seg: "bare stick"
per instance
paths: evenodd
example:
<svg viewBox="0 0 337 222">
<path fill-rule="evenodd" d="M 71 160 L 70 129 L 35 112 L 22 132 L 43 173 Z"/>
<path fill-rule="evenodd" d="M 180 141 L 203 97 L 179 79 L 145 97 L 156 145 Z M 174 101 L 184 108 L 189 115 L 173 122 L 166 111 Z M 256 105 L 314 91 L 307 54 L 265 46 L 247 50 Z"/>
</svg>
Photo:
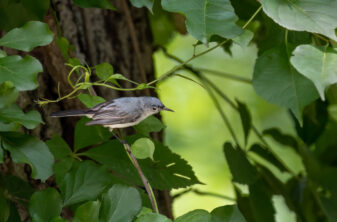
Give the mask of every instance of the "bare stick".
<svg viewBox="0 0 337 222">
<path fill-rule="evenodd" d="M 159 213 L 158 207 L 157 204 L 152 188 L 148 180 L 145 176 L 141 169 L 141 168 L 137 160 L 133 154 L 129 144 L 128 145 L 127 141 L 123 140 L 118 136 L 111 130 L 109 131 L 118 139 L 120 143 L 122 143 L 133 164 L 138 172 L 139 176 L 140 176 L 145 188 L 151 203 L 153 211 L 157 213 Z"/>
</svg>

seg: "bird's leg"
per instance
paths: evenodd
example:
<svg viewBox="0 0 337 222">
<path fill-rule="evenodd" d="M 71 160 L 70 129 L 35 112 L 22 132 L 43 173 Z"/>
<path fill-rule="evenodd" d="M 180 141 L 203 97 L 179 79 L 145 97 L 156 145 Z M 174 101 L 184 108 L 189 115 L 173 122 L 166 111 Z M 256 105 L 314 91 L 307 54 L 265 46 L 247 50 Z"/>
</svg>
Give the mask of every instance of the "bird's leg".
<svg viewBox="0 0 337 222">
<path fill-rule="evenodd" d="M 118 131 L 116 131 L 116 134 L 113 130 L 113 128 L 109 128 L 109 130 L 112 134 L 119 142 L 123 144 L 127 144 L 127 141 L 122 139 L 121 138 L 118 134 Z"/>
</svg>

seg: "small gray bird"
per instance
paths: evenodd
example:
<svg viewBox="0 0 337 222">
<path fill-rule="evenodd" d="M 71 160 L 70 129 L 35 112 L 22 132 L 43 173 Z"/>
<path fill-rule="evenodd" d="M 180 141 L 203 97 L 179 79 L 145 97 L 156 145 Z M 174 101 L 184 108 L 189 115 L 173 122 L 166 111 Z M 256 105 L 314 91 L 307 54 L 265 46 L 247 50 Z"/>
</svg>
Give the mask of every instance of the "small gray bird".
<svg viewBox="0 0 337 222">
<path fill-rule="evenodd" d="M 162 110 L 170 111 L 172 112 L 174 111 L 164 106 L 158 98 L 154 97 L 124 97 L 102 103 L 88 109 L 78 110 L 69 110 L 57 112 L 51 114 L 52 117 L 86 116 L 93 119 L 90 121 L 85 124 L 87 125 L 102 125 L 106 127 L 109 127 L 111 131 L 115 128 L 123 128 L 135 125 L 139 123 L 146 118 L 151 115 L 157 114 Z"/>
</svg>

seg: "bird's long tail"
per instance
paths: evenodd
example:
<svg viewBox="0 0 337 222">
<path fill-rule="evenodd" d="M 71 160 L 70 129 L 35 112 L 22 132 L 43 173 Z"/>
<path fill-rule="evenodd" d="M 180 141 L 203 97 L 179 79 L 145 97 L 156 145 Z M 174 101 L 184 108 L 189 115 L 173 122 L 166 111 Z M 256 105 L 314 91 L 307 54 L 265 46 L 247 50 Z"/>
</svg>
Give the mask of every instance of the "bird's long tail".
<svg viewBox="0 0 337 222">
<path fill-rule="evenodd" d="M 92 114 L 91 111 L 92 110 L 86 109 L 88 110 L 82 109 L 84 110 L 68 110 L 56 112 L 50 114 L 51 117 L 61 117 L 78 116 L 86 116 Z"/>
</svg>

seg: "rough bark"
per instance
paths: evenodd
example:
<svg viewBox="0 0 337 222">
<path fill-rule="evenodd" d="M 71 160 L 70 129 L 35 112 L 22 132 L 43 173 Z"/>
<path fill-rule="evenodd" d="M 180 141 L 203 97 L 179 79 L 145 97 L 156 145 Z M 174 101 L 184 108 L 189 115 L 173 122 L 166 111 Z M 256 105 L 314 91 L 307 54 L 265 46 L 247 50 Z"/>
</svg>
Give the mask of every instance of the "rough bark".
<svg viewBox="0 0 337 222">
<path fill-rule="evenodd" d="M 116 73 L 121 73 L 128 78 L 138 82 L 151 81 L 154 77 L 152 54 L 152 38 L 146 10 L 133 8 L 125 2 L 130 12 L 129 22 L 122 0 L 117 0 L 113 2 L 114 6 L 118 9 L 115 11 L 96 9 L 83 9 L 76 6 L 69 0 L 57 0 L 52 7 L 56 10 L 56 14 L 60 24 L 63 35 L 75 49 L 74 56 L 91 66 L 105 62 L 112 64 Z M 65 94 L 71 90 L 67 82 L 67 74 L 70 70 L 65 65 L 65 61 L 59 48 L 58 49 L 55 39 L 52 43 L 45 47 L 39 47 L 32 52 L 33 56 L 40 60 L 44 68 L 44 72 L 38 75 L 39 87 L 35 91 L 21 93 L 18 102 L 19 106 L 26 111 L 33 109 L 39 110 L 45 123 L 32 131 L 26 133 L 31 133 L 39 137 L 43 140 L 50 139 L 53 135 L 57 134 L 61 135 L 71 144 L 73 140 L 73 133 L 77 118 L 66 118 L 58 119 L 49 117 L 49 113 L 60 110 L 84 108 L 77 100 L 69 100 L 58 103 L 52 103 L 42 107 L 38 107 L 34 101 L 38 98 L 48 98 L 53 99 L 57 98 L 58 82 L 60 85 L 61 93 Z M 29 168 L 14 163 L 7 159 L 7 164 L 2 165 L 7 169 L 0 169 L 0 171 L 16 175 L 31 183 L 37 189 L 55 185 L 53 179 L 44 184 L 34 180 L 29 177 Z M 119 92 L 104 88 L 95 88 L 97 94 L 107 99 L 123 96 L 156 95 L 154 91 L 143 91 Z M 158 200 L 161 213 L 165 214 L 172 218 L 171 200 L 167 191 L 161 192 L 157 191 Z M 56 34 L 58 29 L 56 20 L 52 13 L 48 13 L 44 20 L 49 24 L 52 31 Z M 132 36 L 136 37 L 139 47 L 138 53 L 141 57 L 135 55 L 135 48 L 131 38 Z M 29 221 L 27 212 L 21 211 L 20 214 L 22 221 Z M 71 218 L 72 215 L 70 211 L 66 210 L 62 213 L 65 218 Z M 130 22 L 132 22 L 134 29 L 130 28 Z M 131 85 L 125 84 L 124 87 L 131 87 Z M 155 137 L 160 138 L 160 134 Z"/>
</svg>

